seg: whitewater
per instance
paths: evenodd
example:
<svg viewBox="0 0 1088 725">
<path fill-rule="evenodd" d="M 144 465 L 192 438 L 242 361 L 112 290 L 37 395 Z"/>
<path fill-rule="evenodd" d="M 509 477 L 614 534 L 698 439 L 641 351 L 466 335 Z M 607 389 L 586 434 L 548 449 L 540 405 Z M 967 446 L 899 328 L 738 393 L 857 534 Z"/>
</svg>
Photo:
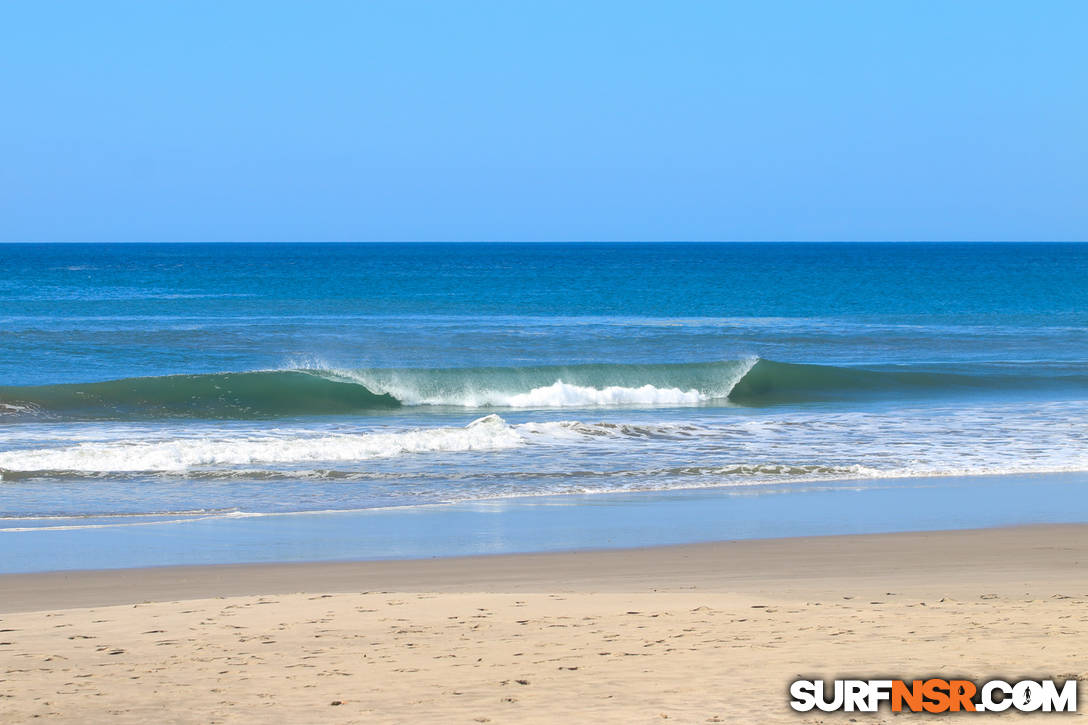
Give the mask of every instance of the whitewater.
<svg viewBox="0 0 1088 725">
<path fill-rule="evenodd" d="M 40 498 L 63 494 L 48 514 L 105 515 L 215 509 L 230 514 L 342 510 L 533 496 L 728 487 L 852 480 L 863 486 L 886 479 L 954 475 L 1035 474 L 1088 470 L 1088 404 L 1050 401 L 1030 405 L 970 405 L 938 408 L 922 405 L 889 411 L 786 411 L 773 408 L 754 413 L 739 408 L 705 409 L 677 420 L 668 409 L 596 409 L 595 419 L 563 419 L 561 411 L 489 414 L 461 425 L 442 424 L 460 416 L 446 412 L 422 427 L 398 418 L 358 422 L 279 421 L 272 428 L 253 421 L 190 423 L 181 431 L 143 422 L 83 424 L 79 442 L 0 427 L 0 482 Z M 63 525 L 43 519 L 41 527 Z M 41 424 L 43 434 L 56 424 Z"/>
</svg>

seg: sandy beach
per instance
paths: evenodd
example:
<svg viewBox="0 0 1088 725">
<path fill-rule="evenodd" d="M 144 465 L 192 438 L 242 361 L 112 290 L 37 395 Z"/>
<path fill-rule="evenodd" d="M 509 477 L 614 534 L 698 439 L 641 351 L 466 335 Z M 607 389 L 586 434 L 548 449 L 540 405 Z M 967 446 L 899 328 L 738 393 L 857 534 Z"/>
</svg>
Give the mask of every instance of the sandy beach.
<svg viewBox="0 0 1088 725">
<path fill-rule="evenodd" d="M 1088 639 L 1088 526 L 1066 525 L 983 530 L 745 541 L 633 550 L 376 562 L 197 567 L 11 575 L 0 578 L 0 720 L 7 722 L 383 722 L 793 722 L 848 721 L 848 715 L 798 715 L 787 706 L 787 685 L 796 677 L 847 676 L 1088 677 L 1083 645 Z M 891 720 L 887 711 L 868 722 Z"/>
</svg>

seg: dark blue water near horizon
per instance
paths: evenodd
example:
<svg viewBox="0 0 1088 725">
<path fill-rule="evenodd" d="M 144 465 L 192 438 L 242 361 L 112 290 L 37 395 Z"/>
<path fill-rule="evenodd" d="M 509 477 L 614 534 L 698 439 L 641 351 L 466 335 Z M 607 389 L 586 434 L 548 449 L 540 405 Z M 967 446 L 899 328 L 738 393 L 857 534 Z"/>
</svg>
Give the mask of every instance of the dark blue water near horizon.
<svg viewBox="0 0 1088 725">
<path fill-rule="evenodd" d="M 0 535 L 178 525 L 211 518 L 225 526 L 240 518 L 553 496 L 584 503 L 586 494 L 694 489 L 795 494 L 848 482 L 848 490 L 876 490 L 890 481 L 1088 472 L 1088 243 L 885 243 L 439 244 L 0 244 Z"/>
<path fill-rule="evenodd" d="M 399 244 L 0 244 L 0 384 L 31 385 L 177 373 L 235 371 L 284 367 L 300 356 L 318 356 L 330 364 L 349 367 L 450 367 L 533 364 L 702 362 L 756 355 L 789 362 L 874 364 L 992 358 L 1082 361 L 1088 348 L 1088 245 L 1049 243 L 937 243 Z M 621 323 L 639 321 L 688 320 L 687 328 L 671 336 L 660 328 L 640 344 Z"/>
<path fill-rule="evenodd" d="M 170 299 L 275 299 L 285 304 L 274 311 L 289 311 L 292 301 L 348 301 L 356 313 L 580 316 L 613 315 L 692 317 L 813 317 L 834 311 L 846 315 L 1017 313 L 1084 314 L 1083 273 L 1088 270 L 1088 243 L 806 243 L 586 243 L 52 243 L 0 244 L 0 254 L 7 277 L 5 299 L 106 302 L 128 296 L 149 302 L 139 308 L 153 314 L 167 308 Z M 22 286 L 43 285 L 55 293 L 20 297 Z"/>
</svg>

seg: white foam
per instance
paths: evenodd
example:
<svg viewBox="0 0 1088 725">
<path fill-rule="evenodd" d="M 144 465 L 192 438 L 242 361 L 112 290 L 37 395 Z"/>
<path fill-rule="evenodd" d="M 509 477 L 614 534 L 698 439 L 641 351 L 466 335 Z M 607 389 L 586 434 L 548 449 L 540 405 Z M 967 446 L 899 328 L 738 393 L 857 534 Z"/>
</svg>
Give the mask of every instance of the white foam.
<svg viewBox="0 0 1088 725">
<path fill-rule="evenodd" d="M 520 408 L 539 408 L 632 405 L 692 405 L 708 401 L 709 397 L 695 389 L 683 390 L 676 388 L 658 388 L 648 384 L 635 388 L 630 387 L 610 386 L 601 389 L 568 384 L 559 379 L 551 386 L 535 388 L 527 393 L 507 396 L 500 404 L 505 407 Z"/>
<path fill-rule="evenodd" d="M 490 415 L 473 421 L 464 427 L 443 427 L 400 432 L 342 433 L 313 436 L 244 434 L 225 438 L 182 438 L 163 441 L 133 442 L 119 441 L 87 442 L 65 447 L 8 451 L 0 454 L 0 468 L 12 471 L 71 471 L 94 472 L 177 471 L 206 466 L 230 466 L 260 464 L 293 464 L 317 461 L 328 462 L 361 461 L 417 453 L 506 449 L 524 444 L 524 437 L 497 415 Z"/>
<path fill-rule="evenodd" d="M 568 440 L 581 440 L 607 438 L 686 438 L 698 435 L 715 435 L 715 430 L 687 422 L 671 423 L 662 422 L 650 423 L 621 423 L 607 422 L 587 423 L 575 420 L 528 422 L 514 426 L 520 433 L 533 439 L 544 438 L 557 442 Z"/>
<path fill-rule="evenodd" d="M 248 430 L 226 435 L 201 435 L 194 432 L 139 440 L 150 431 L 127 427 L 99 430 L 110 437 L 86 440 L 66 446 L 42 447 L 22 447 L 0 452 L 0 476 L 45 471 L 86 473 L 181 472 L 208 469 L 251 474 L 269 470 L 267 466 L 348 463 L 422 453 L 505 450 L 527 444 L 557 444 L 606 438 L 673 438 L 714 433 L 689 423 L 585 423 L 574 420 L 531 422 L 512 425 L 494 413 L 460 427 L 421 428 L 403 431 L 347 433 L 274 428 L 262 431 Z M 304 476 L 305 472 L 292 469 L 293 475 Z"/>
</svg>

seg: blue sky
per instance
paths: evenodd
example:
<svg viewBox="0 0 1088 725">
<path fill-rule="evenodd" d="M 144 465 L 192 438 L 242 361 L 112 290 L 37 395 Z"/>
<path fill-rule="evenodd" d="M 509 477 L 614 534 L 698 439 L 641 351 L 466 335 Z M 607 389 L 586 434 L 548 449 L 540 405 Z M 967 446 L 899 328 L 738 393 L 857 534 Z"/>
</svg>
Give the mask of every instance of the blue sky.
<svg viewBox="0 0 1088 725">
<path fill-rule="evenodd" d="M 1088 4 L 1080 2 L 411 2 L 103 2 L 5 3 L 0 7 L 0 240 L 145 241 L 559 240 L 1088 240 Z"/>
</svg>

